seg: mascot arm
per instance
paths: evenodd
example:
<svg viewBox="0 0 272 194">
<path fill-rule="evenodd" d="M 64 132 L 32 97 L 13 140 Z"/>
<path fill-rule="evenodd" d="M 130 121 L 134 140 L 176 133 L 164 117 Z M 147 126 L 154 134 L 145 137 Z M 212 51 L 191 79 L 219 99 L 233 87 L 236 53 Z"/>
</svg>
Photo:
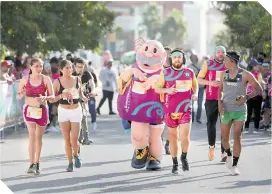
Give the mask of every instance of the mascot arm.
<svg viewBox="0 0 272 194">
<path fill-rule="evenodd" d="M 155 83 L 155 88 L 154 86 L 155 92 L 160 94 L 160 101 L 163 102 L 164 102 L 164 93 L 166 93 L 167 88 L 163 88 L 165 87 L 165 82 L 164 75 L 163 70 L 160 74 L 159 79 L 157 83 Z"/>
<path fill-rule="evenodd" d="M 132 72 L 132 67 L 127 67 L 127 68 L 123 70 L 118 78 L 117 83 L 118 81 L 119 94 L 121 94 L 122 95 L 130 83 L 131 82 L 133 73 Z"/>
</svg>

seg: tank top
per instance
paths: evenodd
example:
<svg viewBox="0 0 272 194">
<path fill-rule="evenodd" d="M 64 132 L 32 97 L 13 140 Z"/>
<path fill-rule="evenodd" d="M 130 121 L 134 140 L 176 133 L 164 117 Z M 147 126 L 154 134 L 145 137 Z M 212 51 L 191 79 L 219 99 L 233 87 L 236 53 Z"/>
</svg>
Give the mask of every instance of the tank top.
<svg viewBox="0 0 272 194">
<path fill-rule="evenodd" d="M 226 70 L 225 65 L 222 63 L 217 62 L 214 58 L 213 60 L 209 60 L 208 65 L 208 70 L 206 74 L 205 79 L 209 81 L 215 81 L 215 80 L 219 81 L 220 79 L 220 74 L 224 71 Z M 209 100 L 218 100 L 218 87 L 215 87 L 207 85 L 206 88 L 206 99 Z"/>
<path fill-rule="evenodd" d="M 242 104 L 236 104 L 236 99 L 237 97 L 242 95 L 245 96 L 246 94 L 246 88 L 244 84 L 242 79 L 243 69 L 239 68 L 236 77 L 233 79 L 231 79 L 229 74 L 229 70 L 226 71 L 225 74 L 223 81 L 223 99 L 224 111 L 227 112 L 231 112 L 246 111 L 246 103 Z"/>
<path fill-rule="evenodd" d="M 177 93 L 169 95 L 170 94 L 165 94 L 164 97 L 164 110 L 165 114 L 170 113 L 179 113 L 190 112 L 192 108 L 192 89 L 194 74 L 193 70 L 185 67 L 181 70 L 175 70 L 172 68 L 168 68 L 164 70 L 164 88 L 169 88 L 173 86 L 177 89 Z"/>
<path fill-rule="evenodd" d="M 57 93 L 58 95 L 62 94 L 62 93 L 65 89 L 62 85 L 59 78 L 58 79 L 60 86 L 59 91 Z M 60 99 L 59 102 L 61 104 L 70 104 L 67 100 L 63 99 Z M 76 86 L 70 89 L 72 89 L 74 88 L 78 90 L 79 89 L 78 78 L 77 76 L 76 82 Z M 77 104 L 79 102 L 79 98 L 77 99 L 73 99 L 73 104 Z"/>
<path fill-rule="evenodd" d="M 25 86 L 26 94 L 27 97 L 39 97 L 40 95 L 45 96 L 46 94 L 47 89 L 44 83 L 44 78 L 42 75 L 42 80 L 40 85 L 36 86 L 31 85 L 30 80 L 30 76 L 28 76 L 28 78 L 27 82 Z"/>
</svg>

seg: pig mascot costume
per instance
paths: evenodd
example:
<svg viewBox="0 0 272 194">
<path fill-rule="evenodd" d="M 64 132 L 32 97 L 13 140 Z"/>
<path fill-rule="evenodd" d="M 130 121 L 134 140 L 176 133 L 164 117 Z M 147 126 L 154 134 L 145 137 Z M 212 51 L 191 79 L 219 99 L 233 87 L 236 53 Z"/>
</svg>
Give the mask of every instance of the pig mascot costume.
<svg viewBox="0 0 272 194">
<path fill-rule="evenodd" d="M 159 78 L 163 72 L 163 64 L 165 63 L 167 54 L 162 44 L 155 40 L 148 40 L 141 43 L 136 49 L 136 63 L 134 66 L 126 68 L 120 75 L 118 79 L 119 90 L 118 103 L 118 111 L 121 118 L 128 121 L 131 121 L 131 140 L 134 147 L 135 148 L 131 163 L 131 167 L 138 169 L 146 167 L 147 170 L 157 170 L 161 168 L 161 161 L 163 153 L 161 136 L 163 131 L 163 121 L 164 117 L 163 106 L 160 101 L 160 94 L 155 93 L 154 89 L 155 85 L 159 80 Z"/>
</svg>

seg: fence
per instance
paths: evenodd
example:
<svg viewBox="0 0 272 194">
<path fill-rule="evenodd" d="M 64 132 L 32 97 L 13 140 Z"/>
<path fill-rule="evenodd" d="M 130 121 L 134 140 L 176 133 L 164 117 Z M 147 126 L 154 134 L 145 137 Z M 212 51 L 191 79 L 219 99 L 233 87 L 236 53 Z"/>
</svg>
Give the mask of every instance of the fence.
<svg viewBox="0 0 272 194">
<path fill-rule="evenodd" d="M 1 137 L 4 137 L 4 130 L 11 127 L 15 127 L 15 131 L 16 129 L 17 125 L 23 122 L 23 110 L 24 98 L 19 100 L 17 99 L 17 95 L 19 83 L 20 80 L 18 80 L 11 85 L 10 85 L 5 81 L 0 81 L 0 129 Z"/>
</svg>

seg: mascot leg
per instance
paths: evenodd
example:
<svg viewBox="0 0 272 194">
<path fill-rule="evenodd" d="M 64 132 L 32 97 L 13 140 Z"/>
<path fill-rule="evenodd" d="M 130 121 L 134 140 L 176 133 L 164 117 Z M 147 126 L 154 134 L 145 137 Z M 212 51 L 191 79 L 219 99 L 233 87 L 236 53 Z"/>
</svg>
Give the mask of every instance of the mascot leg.
<svg viewBox="0 0 272 194">
<path fill-rule="evenodd" d="M 150 154 L 148 160 L 146 169 L 151 170 L 157 170 L 161 168 L 161 162 L 163 154 L 163 143 L 161 137 L 161 136 L 163 132 L 163 124 L 159 124 L 161 125 L 150 125 L 149 138 L 149 152 Z"/>
<path fill-rule="evenodd" d="M 131 140 L 134 147 L 135 148 L 131 164 L 132 167 L 138 169 L 144 168 L 146 165 L 148 155 L 149 151 L 148 144 L 148 133 L 149 125 L 148 123 L 144 123 L 134 122 L 132 120 L 131 125 Z"/>
</svg>

